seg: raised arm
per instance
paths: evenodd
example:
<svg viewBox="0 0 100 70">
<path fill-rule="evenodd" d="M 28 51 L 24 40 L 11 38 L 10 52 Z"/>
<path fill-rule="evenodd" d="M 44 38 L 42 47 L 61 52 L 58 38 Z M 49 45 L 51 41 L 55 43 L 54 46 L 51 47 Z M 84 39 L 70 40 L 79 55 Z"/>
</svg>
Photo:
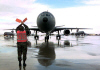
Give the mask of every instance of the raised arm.
<svg viewBox="0 0 100 70">
<path fill-rule="evenodd" d="M 24 25 L 27 36 L 31 35 L 30 34 L 30 31 L 28 26 L 23 23 L 23 25 Z"/>
<path fill-rule="evenodd" d="M 20 24 L 16 29 L 16 34 L 17 32 L 18 31 L 20 26 L 22 26 L 22 24 Z"/>
</svg>

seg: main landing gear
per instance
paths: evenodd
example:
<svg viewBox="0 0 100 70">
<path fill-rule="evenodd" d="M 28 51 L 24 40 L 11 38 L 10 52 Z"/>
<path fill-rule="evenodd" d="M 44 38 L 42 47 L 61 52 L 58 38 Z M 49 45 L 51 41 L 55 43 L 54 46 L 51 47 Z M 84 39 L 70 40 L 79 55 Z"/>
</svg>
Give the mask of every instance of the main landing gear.
<svg viewBox="0 0 100 70">
<path fill-rule="evenodd" d="M 56 38 L 58 40 L 60 40 L 61 39 L 61 35 L 57 35 Z"/>
<path fill-rule="evenodd" d="M 35 40 L 39 40 L 39 36 L 37 35 L 35 35 L 34 38 Z"/>
<path fill-rule="evenodd" d="M 37 36 L 37 32 L 36 30 L 36 35 L 34 37 L 35 40 L 38 40 L 39 38 L 38 34 Z"/>
<path fill-rule="evenodd" d="M 59 32 L 58 30 L 58 35 L 56 35 L 56 39 L 59 40 L 61 39 L 61 34 L 60 36 Z"/>
</svg>

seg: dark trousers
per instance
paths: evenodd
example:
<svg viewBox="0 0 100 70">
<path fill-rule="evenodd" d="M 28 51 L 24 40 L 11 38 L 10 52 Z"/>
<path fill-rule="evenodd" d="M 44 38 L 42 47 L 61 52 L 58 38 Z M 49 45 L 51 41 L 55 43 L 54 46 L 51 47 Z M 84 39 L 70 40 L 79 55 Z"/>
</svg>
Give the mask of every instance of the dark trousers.
<svg viewBox="0 0 100 70">
<path fill-rule="evenodd" d="M 23 56 L 23 60 L 25 61 L 27 58 L 27 42 L 17 42 L 17 47 L 18 57 L 18 61 L 21 61 L 22 59 L 22 54 Z"/>
</svg>

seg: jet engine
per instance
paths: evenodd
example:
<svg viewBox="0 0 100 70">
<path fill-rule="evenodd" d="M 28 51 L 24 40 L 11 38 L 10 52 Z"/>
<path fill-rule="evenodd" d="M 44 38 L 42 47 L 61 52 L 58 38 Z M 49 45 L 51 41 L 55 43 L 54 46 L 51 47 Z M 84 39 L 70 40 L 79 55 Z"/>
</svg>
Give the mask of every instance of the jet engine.
<svg viewBox="0 0 100 70">
<path fill-rule="evenodd" d="M 70 34 L 70 30 L 64 30 L 64 35 L 69 35 Z"/>
</svg>

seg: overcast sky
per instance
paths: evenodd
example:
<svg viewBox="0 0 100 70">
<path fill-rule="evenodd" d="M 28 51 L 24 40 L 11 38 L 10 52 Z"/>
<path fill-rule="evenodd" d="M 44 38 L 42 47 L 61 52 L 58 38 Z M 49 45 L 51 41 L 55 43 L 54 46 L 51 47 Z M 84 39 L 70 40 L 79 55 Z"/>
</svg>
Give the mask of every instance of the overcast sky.
<svg viewBox="0 0 100 70">
<path fill-rule="evenodd" d="M 99 34 L 100 32 L 100 0 L 0 0 L 0 29 L 4 29 L 15 28 L 21 23 L 15 22 L 16 18 L 18 18 L 22 20 L 27 17 L 29 19 L 24 23 L 26 24 L 30 27 L 32 26 L 36 26 L 36 23 L 37 17 L 41 12 L 49 10 L 47 11 L 51 12 L 55 17 L 56 21 L 56 25 L 65 25 L 65 27 L 75 27 L 79 28 L 77 27 L 89 28 L 93 28 L 93 30 L 83 30 L 87 33 L 95 33 Z M 0 33 L 3 33 L 7 31 L 0 30 Z"/>
</svg>

